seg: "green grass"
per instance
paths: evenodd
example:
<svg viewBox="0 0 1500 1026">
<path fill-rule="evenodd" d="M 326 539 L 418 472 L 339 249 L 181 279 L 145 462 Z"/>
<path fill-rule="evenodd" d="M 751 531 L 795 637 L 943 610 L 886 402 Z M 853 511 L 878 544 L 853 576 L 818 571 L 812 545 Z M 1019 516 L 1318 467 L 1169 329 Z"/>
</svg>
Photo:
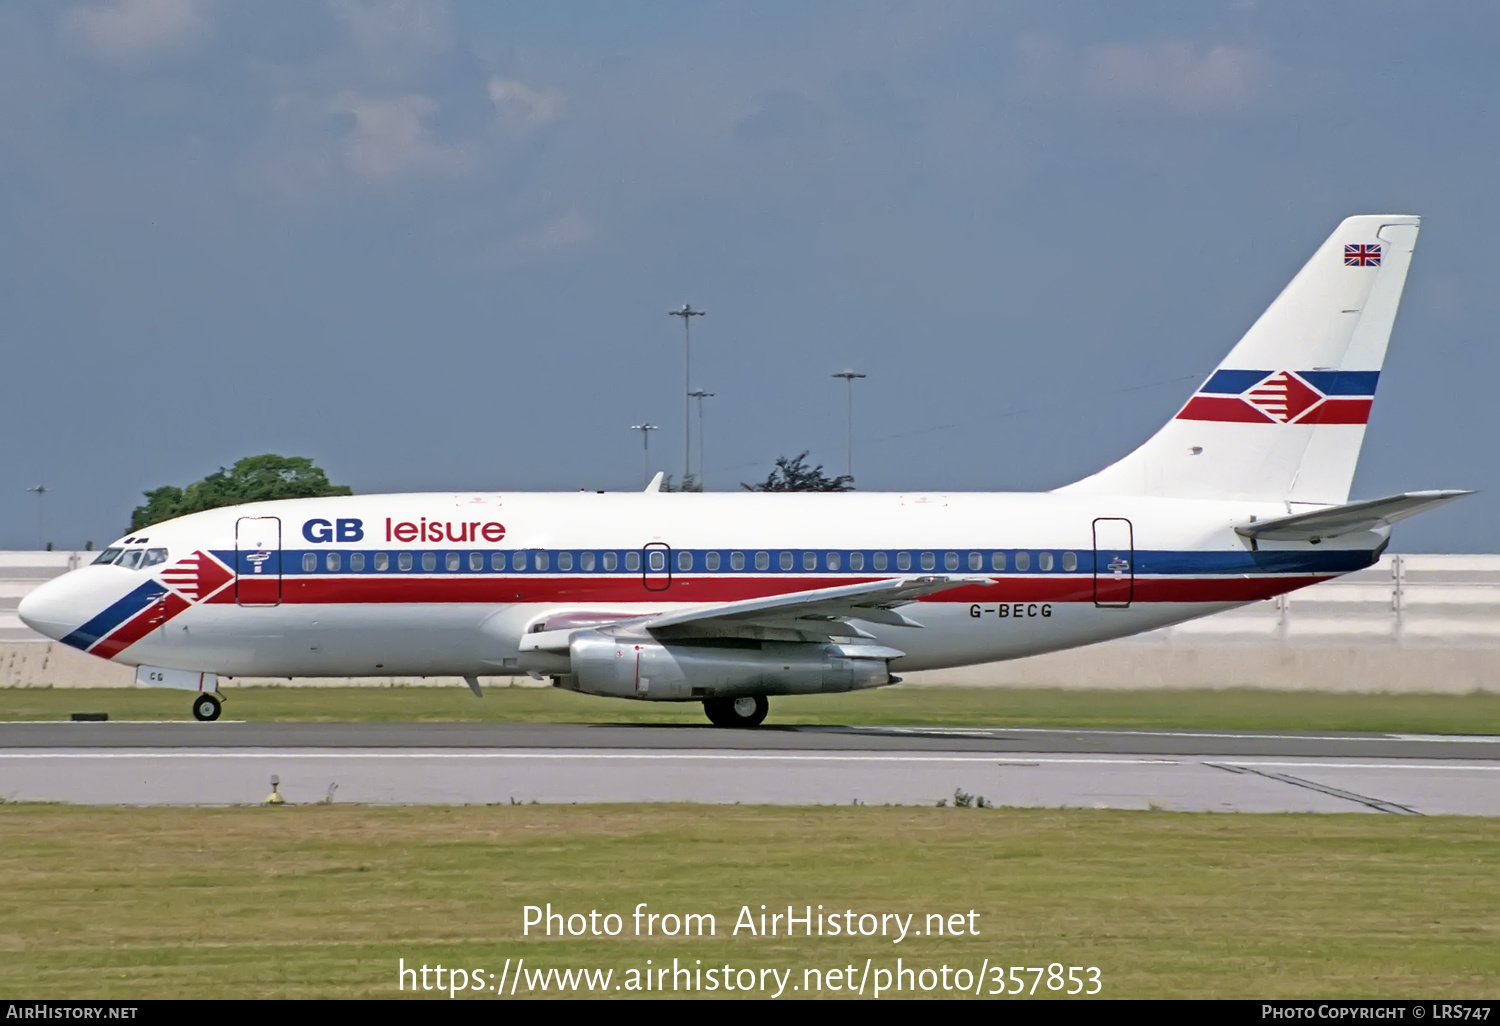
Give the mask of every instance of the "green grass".
<svg viewBox="0 0 1500 1026">
<path fill-rule="evenodd" d="M 796 969 L 854 965 L 979 968 L 981 964 L 1098 966 L 1107 997 L 1500 997 L 1500 821 L 1471 818 L 1282 815 L 1268 816 L 967 809 L 547 806 L 446 808 L 112 809 L 0 805 L 0 997 L 395 997 L 397 961 L 500 970 L 508 957 L 537 967 L 642 968 L 645 960 Z M 978 913 L 979 936 L 844 939 L 729 936 L 741 905 L 905 913 Z M 563 911 L 628 913 L 641 901 L 653 912 L 713 912 L 718 935 L 691 939 L 629 937 L 611 939 L 522 937 L 523 905 L 548 903 Z"/>
<path fill-rule="evenodd" d="M 1028 688 L 897 687 L 842 695 L 773 698 L 768 723 L 957 726 L 1044 726 L 1500 734 L 1500 694 L 1435 695 L 1343 694 L 1249 689 L 1098 691 Z M 546 688 L 496 688 L 479 701 L 464 687 L 329 688 L 227 687 L 226 718 L 265 721 L 413 721 L 705 723 L 698 703 L 645 703 L 590 697 Z M 107 712 L 112 719 L 188 719 L 190 696 L 184 692 L 147 689 L 0 689 L 0 720 L 65 719 L 73 712 Z"/>
</svg>

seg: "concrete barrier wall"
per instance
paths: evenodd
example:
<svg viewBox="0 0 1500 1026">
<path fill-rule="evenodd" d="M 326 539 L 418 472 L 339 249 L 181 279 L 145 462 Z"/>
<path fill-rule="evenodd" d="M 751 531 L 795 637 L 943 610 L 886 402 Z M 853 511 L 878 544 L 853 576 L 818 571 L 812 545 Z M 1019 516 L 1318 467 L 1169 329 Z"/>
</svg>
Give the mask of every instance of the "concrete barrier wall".
<svg viewBox="0 0 1500 1026">
<path fill-rule="evenodd" d="M 1387 555 L 1375 567 L 1279 598 L 1133 638 L 1009 662 L 905 675 L 912 685 L 1047 686 L 1083 688 L 1264 688 L 1451 693 L 1500 690 L 1500 555 Z M 14 614 L 20 598 L 39 584 L 92 557 L 91 553 L 0 552 L 0 687 L 133 686 L 133 671 L 45 639 L 26 628 Z M 238 679 L 237 684 L 398 686 L 402 685 L 463 686 L 454 678 Z M 530 684 L 529 678 L 485 678 L 491 684 Z"/>
</svg>

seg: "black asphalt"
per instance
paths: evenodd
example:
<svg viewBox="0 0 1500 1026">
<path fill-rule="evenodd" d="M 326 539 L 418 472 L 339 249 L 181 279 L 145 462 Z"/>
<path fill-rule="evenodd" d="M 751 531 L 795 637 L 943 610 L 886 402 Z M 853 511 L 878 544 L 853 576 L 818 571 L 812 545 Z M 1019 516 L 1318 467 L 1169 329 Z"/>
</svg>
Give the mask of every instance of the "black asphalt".
<svg viewBox="0 0 1500 1026">
<path fill-rule="evenodd" d="M 1386 759 L 1455 759 L 1500 761 L 1500 738 L 1469 740 L 1436 736 L 1398 736 L 1383 734 L 1279 734 L 1232 731 L 877 727 L 827 726 L 764 727 L 750 731 L 688 725 L 456 723 L 195 723 L 60 723 L 0 723 L 0 749 L 184 748 L 271 749 L 633 749 L 674 750 L 929 751 L 998 753 L 1324 757 Z"/>
</svg>

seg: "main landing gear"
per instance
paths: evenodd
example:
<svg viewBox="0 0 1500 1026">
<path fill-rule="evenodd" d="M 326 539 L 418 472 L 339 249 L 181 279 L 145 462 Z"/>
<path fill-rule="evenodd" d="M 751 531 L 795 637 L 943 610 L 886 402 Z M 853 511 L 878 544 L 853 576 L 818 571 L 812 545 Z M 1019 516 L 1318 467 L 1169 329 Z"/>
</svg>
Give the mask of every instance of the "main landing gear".
<svg viewBox="0 0 1500 1026">
<path fill-rule="evenodd" d="M 213 694 L 204 693 L 195 697 L 192 706 L 192 711 L 195 719 L 206 722 L 217 720 L 222 712 L 222 701 Z"/>
<path fill-rule="evenodd" d="M 761 724 L 768 714 L 769 704 L 766 696 L 745 696 L 747 697 L 716 699 L 704 699 L 704 706 L 707 717 L 715 726 L 727 728 L 752 728 Z"/>
</svg>

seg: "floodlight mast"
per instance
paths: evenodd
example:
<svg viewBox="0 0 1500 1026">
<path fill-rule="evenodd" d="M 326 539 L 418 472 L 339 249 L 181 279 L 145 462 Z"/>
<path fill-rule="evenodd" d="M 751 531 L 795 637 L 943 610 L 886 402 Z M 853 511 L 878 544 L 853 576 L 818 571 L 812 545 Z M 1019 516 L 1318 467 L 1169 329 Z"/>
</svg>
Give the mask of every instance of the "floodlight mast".
<svg viewBox="0 0 1500 1026">
<path fill-rule="evenodd" d="M 689 304 L 685 303 L 679 310 L 669 311 L 669 315 L 681 317 L 683 321 L 685 345 L 685 379 L 684 432 L 684 487 L 691 472 L 691 413 L 690 328 L 691 318 L 706 315 L 705 311 L 693 309 Z"/>
<path fill-rule="evenodd" d="M 852 478 L 852 380 L 868 377 L 863 373 L 857 373 L 850 369 L 844 371 L 831 374 L 835 378 L 843 378 L 846 382 L 846 475 Z"/>
<path fill-rule="evenodd" d="M 642 432 L 643 444 L 643 486 L 649 485 L 650 481 L 649 462 L 649 432 L 658 428 L 647 421 L 640 424 L 632 425 L 631 429 Z"/>
<path fill-rule="evenodd" d="M 697 399 L 699 464 L 698 486 L 700 490 L 706 490 L 705 480 L 706 474 L 706 467 L 704 457 L 704 444 L 703 399 L 707 397 L 714 397 L 715 393 L 698 389 L 689 393 L 690 398 Z"/>
<path fill-rule="evenodd" d="M 26 488 L 28 492 L 36 494 L 38 498 L 38 550 L 45 549 L 45 496 L 49 490 L 43 483 L 38 485 Z"/>
</svg>

